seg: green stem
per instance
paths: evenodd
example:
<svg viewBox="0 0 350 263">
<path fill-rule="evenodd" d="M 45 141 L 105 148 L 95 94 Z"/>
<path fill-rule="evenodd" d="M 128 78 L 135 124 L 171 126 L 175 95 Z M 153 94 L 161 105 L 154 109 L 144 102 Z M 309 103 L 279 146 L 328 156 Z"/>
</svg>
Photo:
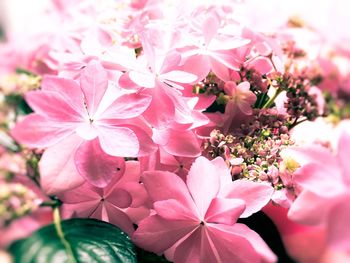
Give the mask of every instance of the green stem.
<svg viewBox="0 0 350 263">
<path fill-rule="evenodd" d="M 283 90 L 279 88 L 278 88 L 273 96 L 264 104 L 262 108 L 264 109 L 265 108 L 269 108 L 274 102 L 277 97 Z"/>
<path fill-rule="evenodd" d="M 77 261 L 75 260 L 73 252 L 71 247 L 69 243 L 65 238 L 65 236 L 62 229 L 61 220 L 59 209 L 59 206 L 55 206 L 54 208 L 53 206 L 53 218 L 55 227 L 57 234 L 66 250 L 68 258 L 68 262 L 73 263 L 77 263 Z"/>
</svg>

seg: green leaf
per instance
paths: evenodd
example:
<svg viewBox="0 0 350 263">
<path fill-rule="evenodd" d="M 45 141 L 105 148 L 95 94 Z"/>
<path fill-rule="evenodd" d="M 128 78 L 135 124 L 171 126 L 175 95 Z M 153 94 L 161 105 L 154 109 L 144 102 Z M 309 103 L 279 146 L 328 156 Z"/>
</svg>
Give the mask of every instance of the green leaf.
<svg viewBox="0 0 350 263">
<path fill-rule="evenodd" d="M 118 228 L 108 223 L 93 219 L 69 219 L 61 222 L 61 229 L 57 230 L 53 224 L 40 229 L 30 236 L 29 238 L 17 241 L 10 246 L 9 251 L 13 254 L 15 263 L 74 263 L 100 263 L 119 262 L 124 263 L 131 262 L 129 263 L 137 262 L 135 248 L 127 235 Z"/>
</svg>

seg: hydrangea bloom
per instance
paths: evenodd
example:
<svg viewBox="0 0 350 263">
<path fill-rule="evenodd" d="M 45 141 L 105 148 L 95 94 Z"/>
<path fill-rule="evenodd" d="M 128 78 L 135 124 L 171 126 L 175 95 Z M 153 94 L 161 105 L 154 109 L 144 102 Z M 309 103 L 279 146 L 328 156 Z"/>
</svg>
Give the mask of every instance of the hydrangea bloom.
<svg viewBox="0 0 350 263">
<path fill-rule="evenodd" d="M 161 171 L 147 172 L 143 173 L 143 181 L 146 189 L 153 203 L 154 213 L 140 223 L 138 228 L 133 236 L 133 240 L 142 247 L 159 254 L 166 252 L 168 257 L 175 262 L 228 262 L 232 261 L 239 262 L 275 262 L 276 258 L 258 234 L 242 224 L 237 223 L 238 217 L 246 217 L 259 210 L 266 205 L 272 194 L 273 190 L 270 186 L 246 181 L 239 181 L 231 182 L 229 171 L 221 158 L 210 161 L 203 157 L 198 157 L 193 164 L 185 182 L 175 174 Z"/>
<path fill-rule="evenodd" d="M 12 135 L 20 142 L 30 147 L 45 148 L 58 144 L 65 145 L 64 140 L 70 139 L 68 147 L 73 147 L 74 162 L 78 173 L 95 186 L 104 187 L 111 181 L 113 176 L 120 176 L 118 170 L 111 174 L 112 167 L 117 167 L 124 160 L 120 157 L 134 157 L 146 154 L 152 150 L 152 143 L 146 132 L 137 126 L 131 125 L 126 120 L 137 117 L 146 110 L 150 102 L 150 96 L 141 94 L 122 94 L 113 100 L 106 96 L 108 85 L 107 72 L 97 63 L 91 63 L 84 71 L 80 79 L 80 84 L 73 80 L 56 77 L 48 77 L 43 80 L 43 90 L 29 92 L 26 97 L 29 104 L 35 112 L 19 122 L 12 131 Z M 150 143 L 141 145 L 139 140 Z M 72 153 L 66 153 L 69 157 Z"/>
</svg>

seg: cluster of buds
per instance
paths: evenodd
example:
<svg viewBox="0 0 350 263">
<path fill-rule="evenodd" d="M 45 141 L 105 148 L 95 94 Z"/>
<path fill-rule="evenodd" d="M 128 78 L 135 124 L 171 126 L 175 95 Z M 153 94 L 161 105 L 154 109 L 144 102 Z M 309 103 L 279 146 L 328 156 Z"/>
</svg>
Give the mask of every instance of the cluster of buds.
<svg viewBox="0 0 350 263">
<path fill-rule="evenodd" d="M 293 141 L 290 138 L 286 124 L 286 120 L 284 116 L 279 114 L 273 109 L 267 109 L 257 110 L 254 110 L 253 119 L 247 124 L 242 124 L 240 128 L 235 130 L 228 134 L 224 134 L 217 130 L 213 130 L 210 135 L 210 139 L 206 141 L 204 146 L 205 150 L 204 153 L 210 158 L 214 158 L 220 156 L 225 160 L 230 169 L 233 180 L 245 178 L 249 180 L 261 182 L 262 181 L 269 182 L 277 189 L 284 187 L 283 181 L 280 175 L 279 165 L 283 161 L 280 152 L 288 146 L 293 145 Z"/>
<path fill-rule="evenodd" d="M 295 121 L 295 122 L 301 119 L 313 121 L 318 117 L 323 110 L 319 108 L 320 106 L 317 102 L 317 94 L 311 92 L 312 84 L 310 80 L 302 73 L 298 74 L 284 73 L 283 75 L 277 74 L 274 79 L 274 85 L 280 92 L 285 90 L 287 99 L 284 105 L 289 116 L 290 122 Z"/>
<path fill-rule="evenodd" d="M 0 228 L 7 225 L 13 220 L 28 214 L 38 208 L 40 201 L 35 193 L 24 185 L 17 183 L 10 183 L 4 182 L 6 183 L 1 183 L 0 188 Z"/>
<path fill-rule="evenodd" d="M 0 80 L 0 89 L 3 94 L 7 95 L 12 94 L 15 92 L 22 95 L 31 90 L 34 90 L 39 88 L 41 84 L 42 77 L 23 70 L 17 70 L 17 72 L 13 74 L 3 76 Z"/>
</svg>

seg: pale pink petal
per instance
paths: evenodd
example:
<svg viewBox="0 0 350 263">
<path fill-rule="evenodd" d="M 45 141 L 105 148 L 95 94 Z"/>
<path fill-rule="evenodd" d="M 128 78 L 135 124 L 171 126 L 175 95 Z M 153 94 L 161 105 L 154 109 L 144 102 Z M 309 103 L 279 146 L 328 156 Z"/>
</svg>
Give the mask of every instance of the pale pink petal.
<svg viewBox="0 0 350 263">
<path fill-rule="evenodd" d="M 218 223 L 222 224 L 231 225 L 235 224 L 237 220 L 245 210 L 245 203 L 243 200 L 239 199 L 214 198 L 211 203 L 206 213 L 205 217 L 205 221 L 207 222 L 214 223 Z"/>
<path fill-rule="evenodd" d="M 62 124 L 56 121 L 53 121 L 42 116 L 34 113 L 27 116 L 21 121 L 17 123 L 15 127 L 11 130 L 11 134 L 18 142 L 27 146 L 31 148 L 45 148 L 53 145 L 59 142 L 66 137 L 70 135 L 74 132 L 75 125 L 66 124 Z"/>
<path fill-rule="evenodd" d="M 250 40 L 248 39 L 239 38 L 235 37 L 230 37 L 228 38 L 222 38 L 212 39 L 212 40 L 208 48 L 212 51 L 219 51 L 230 50 L 238 48 L 246 45 L 249 44 Z"/>
<path fill-rule="evenodd" d="M 179 52 L 175 51 L 173 51 L 166 55 L 166 56 L 164 59 L 162 67 L 160 71 L 160 73 L 168 72 L 179 66 L 179 65 L 181 61 L 181 55 Z"/>
<path fill-rule="evenodd" d="M 148 171 L 143 173 L 142 180 L 148 193 L 150 198 L 153 202 L 166 200 L 170 199 L 174 199 L 178 201 L 184 205 L 190 208 L 190 210 L 195 211 L 196 209 L 193 202 L 192 198 L 185 183 L 180 177 L 173 173 L 162 171 Z"/>
<path fill-rule="evenodd" d="M 98 119 L 124 119 L 133 118 L 138 116 L 142 114 L 148 107 L 151 101 L 151 96 L 140 94 L 127 94 L 121 96 L 114 101 L 101 115 Z"/>
<path fill-rule="evenodd" d="M 167 199 L 169 200 L 159 201 L 153 203 L 153 206 L 158 215 L 163 218 L 169 220 L 183 220 L 197 222 L 199 226 L 200 222 L 200 221 L 197 217 L 196 212 L 192 211 L 184 204 L 174 199 Z"/>
<path fill-rule="evenodd" d="M 80 85 L 86 101 L 88 112 L 92 118 L 95 112 L 96 112 L 99 105 L 105 93 L 108 86 L 108 81 L 107 72 L 97 61 L 93 61 L 87 65 L 82 74 L 80 80 Z"/>
<path fill-rule="evenodd" d="M 82 138 L 86 140 L 92 140 L 98 137 L 98 131 L 96 128 L 96 126 L 89 122 L 83 122 L 78 124 L 77 123 L 77 127 L 75 130 L 76 133 Z"/>
<path fill-rule="evenodd" d="M 97 187 L 104 187 L 108 185 L 113 179 L 120 178 L 122 175 L 120 167 L 124 162 L 123 158 L 111 156 L 107 154 L 103 151 L 101 147 L 98 139 L 90 141 L 84 141 L 78 148 L 75 154 L 74 159 L 75 164 L 78 171 L 80 175 L 93 185 Z"/>
<path fill-rule="evenodd" d="M 176 243 L 180 239 L 198 227 L 198 223 L 180 220 L 174 221 L 165 220 L 160 217 L 156 215 L 154 215 L 147 218 L 140 222 L 139 226 L 132 237 L 133 242 L 138 246 L 148 251 L 151 251 L 158 254 L 162 253 Z"/>
<path fill-rule="evenodd" d="M 191 83 L 197 80 L 197 76 L 193 74 L 184 71 L 178 70 L 174 70 L 169 72 L 161 74 L 159 77 L 161 79 L 168 80 L 181 83 Z"/>
<path fill-rule="evenodd" d="M 218 175 L 214 165 L 210 161 L 204 157 L 198 157 L 192 165 L 187 178 L 187 185 L 193 199 L 198 209 L 200 216 L 204 218 L 206 212 L 212 200 L 216 197 L 220 187 L 220 179 Z"/>
<path fill-rule="evenodd" d="M 240 63 L 239 63 L 236 61 L 235 61 L 234 57 L 231 52 L 225 51 L 216 51 L 215 53 L 213 52 L 210 53 L 210 58 L 211 64 L 217 62 L 225 66 L 226 67 L 236 71 L 238 71 L 240 67 Z"/>
<path fill-rule="evenodd" d="M 229 169 L 226 163 L 222 157 L 216 157 L 215 159 L 211 160 L 211 163 L 214 165 L 217 172 L 220 176 L 220 181 L 221 189 L 227 185 L 230 184 L 232 184 L 232 177 Z"/>
<path fill-rule="evenodd" d="M 131 129 L 123 127 L 101 126 L 99 128 L 99 138 L 101 146 L 104 152 L 110 155 L 120 157 L 135 157 L 138 155 L 140 144 L 135 133 Z"/>
<path fill-rule="evenodd" d="M 150 88 L 154 88 L 156 84 L 155 80 L 155 76 L 150 73 L 146 72 L 130 71 L 129 74 L 129 78 L 140 87 Z"/>
<path fill-rule="evenodd" d="M 86 181 L 81 177 L 76 169 L 74 162 L 74 155 L 76 150 L 80 144 L 82 140 L 78 136 L 73 134 L 60 142 L 60 143 L 53 146 L 47 149 L 44 153 L 39 163 L 40 179 L 41 185 L 44 191 L 48 194 L 55 194 L 71 189 L 75 188 L 82 184 Z"/>
<path fill-rule="evenodd" d="M 235 198 L 240 199 L 245 201 L 246 207 L 244 212 L 240 217 L 247 217 L 257 212 L 262 209 L 266 205 L 267 205 L 271 198 L 274 190 L 269 184 L 259 183 L 246 180 L 236 180 L 230 185 L 228 185 L 221 191 L 220 196 L 227 198 Z"/>
<path fill-rule="evenodd" d="M 211 15 L 207 17 L 203 24 L 202 28 L 202 32 L 205 42 L 205 43 L 207 46 L 211 43 L 210 42 L 217 33 L 218 30 L 220 26 L 220 22 L 218 18 L 214 16 Z"/>
</svg>

